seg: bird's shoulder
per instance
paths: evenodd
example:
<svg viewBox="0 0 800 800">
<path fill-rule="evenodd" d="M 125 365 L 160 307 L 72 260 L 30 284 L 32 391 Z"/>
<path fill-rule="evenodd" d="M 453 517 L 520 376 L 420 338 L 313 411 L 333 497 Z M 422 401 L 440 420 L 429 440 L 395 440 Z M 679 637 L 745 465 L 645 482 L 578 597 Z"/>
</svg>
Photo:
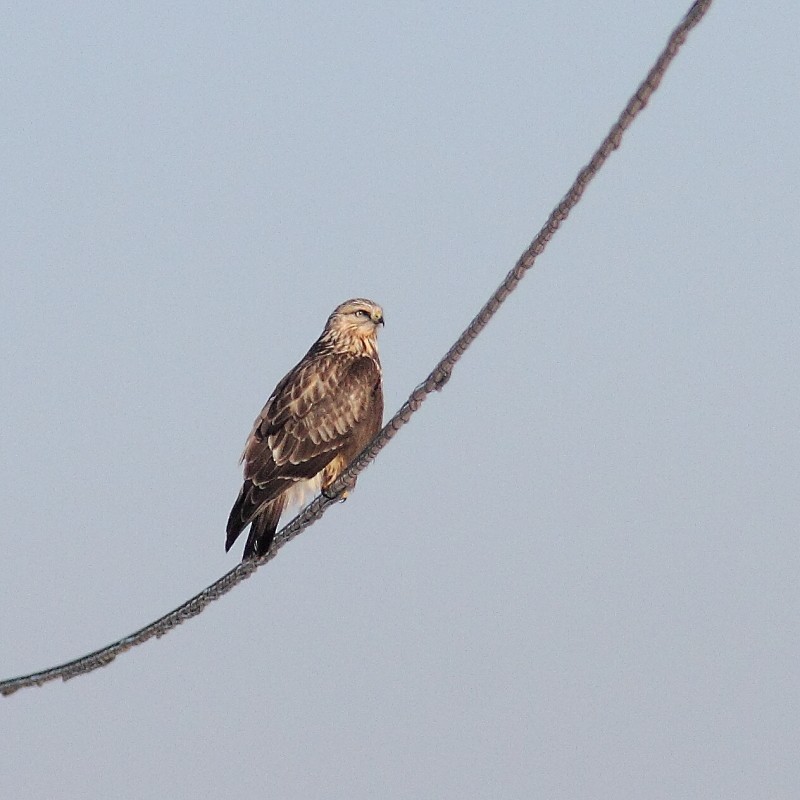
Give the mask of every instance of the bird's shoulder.
<svg viewBox="0 0 800 800">
<path fill-rule="evenodd" d="M 274 451 L 282 450 L 287 439 L 299 441 L 306 439 L 329 442 L 344 435 L 363 419 L 381 391 L 381 369 L 379 360 L 375 357 L 332 350 L 317 352 L 312 349 L 277 385 L 255 422 L 243 454 L 243 460 L 251 460 L 264 448 Z"/>
<path fill-rule="evenodd" d="M 325 405 L 338 397 L 347 397 L 358 393 L 358 389 L 380 379 L 380 364 L 376 358 L 337 351 L 327 351 L 317 354 L 312 351 L 280 382 L 265 406 L 266 418 L 276 425 L 290 418 L 304 417 L 314 406 Z"/>
</svg>

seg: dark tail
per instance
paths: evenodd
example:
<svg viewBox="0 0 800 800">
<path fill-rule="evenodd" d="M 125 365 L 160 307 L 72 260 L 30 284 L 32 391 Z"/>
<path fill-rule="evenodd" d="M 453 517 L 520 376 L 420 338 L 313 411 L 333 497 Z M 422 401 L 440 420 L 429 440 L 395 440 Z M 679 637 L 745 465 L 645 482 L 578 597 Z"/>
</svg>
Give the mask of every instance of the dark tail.
<svg viewBox="0 0 800 800">
<path fill-rule="evenodd" d="M 256 558 L 266 554 L 273 540 L 285 503 L 284 498 L 279 496 L 265 505 L 253 516 L 243 514 L 244 491 L 233 506 L 227 525 L 227 535 L 225 548 L 227 552 L 244 529 L 250 523 L 250 530 L 243 554 L 243 560 Z"/>
<path fill-rule="evenodd" d="M 283 497 L 279 497 L 269 503 L 263 511 L 257 516 L 253 520 L 243 554 L 243 560 L 257 558 L 267 553 L 273 541 L 284 506 Z"/>
</svg>

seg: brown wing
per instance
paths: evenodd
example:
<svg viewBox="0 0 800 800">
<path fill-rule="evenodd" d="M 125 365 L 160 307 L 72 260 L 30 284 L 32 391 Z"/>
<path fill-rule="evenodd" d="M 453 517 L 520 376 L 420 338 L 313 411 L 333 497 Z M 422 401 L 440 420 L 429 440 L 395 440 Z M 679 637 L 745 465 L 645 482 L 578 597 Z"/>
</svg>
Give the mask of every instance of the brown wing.
<svg viewBox="0 0 800 800">
<path fill-rule="evenodd" d="M 264 510 L 268 504 L 297 482 L 313 478 L 338 456 L 347 464 L 364 447 L 380 428 L 383 411 L 380 368 L 375 359 L 336 353 L 328 353 L 304 360 L 279 383 L 255 423 L 244 450 L 244 485 L 229 517 L 226 549 L 230 548 L 240 532 Z"/>
</svg>

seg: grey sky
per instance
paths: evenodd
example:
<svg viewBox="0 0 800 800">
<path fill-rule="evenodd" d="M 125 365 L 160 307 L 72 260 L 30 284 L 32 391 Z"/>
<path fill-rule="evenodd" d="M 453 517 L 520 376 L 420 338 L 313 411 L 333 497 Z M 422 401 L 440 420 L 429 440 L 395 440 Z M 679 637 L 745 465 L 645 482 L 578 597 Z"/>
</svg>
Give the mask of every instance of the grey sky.
<svg viewBox="0 0 800 800">
<path fill-rule="evenodd" d="M 19 693 L 1 702 L 0 794 L 4 797 L 563 798 L 796 798 L 800 793 L 798 658 L 800 467 L 797 91 L 800 6 L 719 0 L 694 34 L 652 102 L 537 266 L 437 394 L 360 480 L 357 491 L 244 585 L 180 629 L 81 679 Z M 239 488 L 238 457 L 252 420 L 276 382 L 310 346 L 334 305 L 352 295 L 372 297 L 386 309 L 381 345 L 389 414 L 427 373 L 519 255 L 590 154 L 690 3 L 616 1 L 608 3 L 390 4 L 17 4 L 6 7 L 0 63 L 0 360 L 0 472 L 4 546 L 0 599 L 0 678 L 42 668 L 104 645 L 175 606 L 237 563 L 223 548 L 226 516 Z"/>
</svg>

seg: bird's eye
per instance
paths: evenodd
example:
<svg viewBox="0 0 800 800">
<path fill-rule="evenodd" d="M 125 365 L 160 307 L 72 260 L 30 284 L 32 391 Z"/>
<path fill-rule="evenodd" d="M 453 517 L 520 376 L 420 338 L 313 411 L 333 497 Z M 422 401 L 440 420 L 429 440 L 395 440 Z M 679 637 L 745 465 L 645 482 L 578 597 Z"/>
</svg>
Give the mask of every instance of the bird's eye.
<svg viewBox="0 0 800 800">
<path fill-rule="evenodd" d="M 364 310 L 360 309 L 355 312 L 356 316 L 361 317 L 367 317 L 368 313 Z"/>
</svg>

